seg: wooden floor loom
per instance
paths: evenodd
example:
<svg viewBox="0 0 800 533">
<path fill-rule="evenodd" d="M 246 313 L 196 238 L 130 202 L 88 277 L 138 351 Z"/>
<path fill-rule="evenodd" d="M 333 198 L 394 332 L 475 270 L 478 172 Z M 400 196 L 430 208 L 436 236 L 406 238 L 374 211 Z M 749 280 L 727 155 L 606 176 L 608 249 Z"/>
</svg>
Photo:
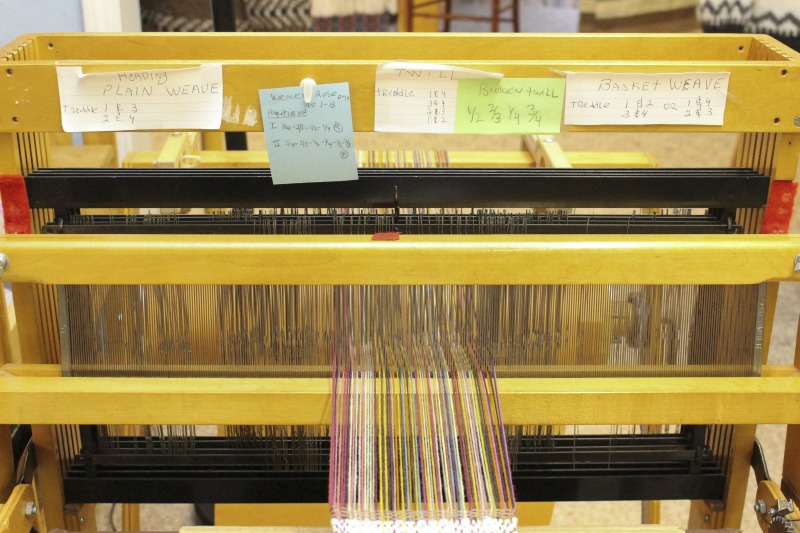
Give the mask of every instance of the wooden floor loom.
<svg viewBox="0 0 800 533">
<path fill-rule="evenodd" d="M 690 527 L 737 527 L 743 509 L 757 423 L 789 424 L 782 490 L 795 500 L 800 471 L 798 458 L 800 385 L 796 368 L 766 364 L 778 281 L 797 281 L 800 238 L 783 234 L 788 223 L 776 214 L 790 200 L 798 163 L 799 55 L 767 37 L 743 35 L 575 36 L 485 35 L 49 35 L 22 36 L 3 49 L 7 67 L 0 88 L 0 172 L 24 175 L 34 234 L 2 237 L 3 280 L 12 286 L 20 349 L 5 335 L 0 397 L 0 473 L 3 528 L 92 530 L 94 502 L 323 503 L 327 497 L 326 445 L 331 413 L 330 363 L 323 355 L 336 331 L 323 319 L 315 330 L 290 312 L 312 302 L 302 313 L 323 312 L 335 285 L 380 292 L 376 287 L 453 287 L 465 293 L 481 346 L 492 353 L 521 523 L 525 502 L 558 499 L 693 499 Z M 54 66 L 65 62 L 96 71 L 177 68 L 211 62 L 223 64 L 224 94 L 242 108 L 258 108 L 258 88 L 293 86 L 302 78 L 350 83 L 355 130 L 372 131 L 375 66 L 396 58 L 444 63 L 504 73 L 508 77 L 549 77 L 565 71 L 669 72 L 730 71 L 729 99 L 723 126 L 563 127 L 571 131 L 741 131 L 735 170 L 622 169 L 612 172 L 558 169 L 362 170 L 358 185 L 320 199 L 316 185 L 287 190 L 272 186 L 264 170 L 208 169 L 97 171 L 48 168 L 48 133 L 62 131 Z M 80 209 L 121 209 L 134 207 L 235 207 L 227 216 L 84 215 Z M 316 357 L 277 366 L 288 331 L 309 332 L 291 348 Z M 649 215 L 591 216 L 592 208 L 642 208 L 660 208 Z M 782 494 L 764 479 L 764 526 Z M 579 428 L 604 424 L 631 427 L 630 432 L 597 435 Z M 225 425 L 224 436 L 206 439 L 194 432 L 197 424 Z M 160 302 L 119 326 L 111 323 L 143 302 Z M 372 233 L 400 228 L 400 241 L 373 241 Z M 222 122 L 224 131 L 258 131 L 262 125 Z M 278 344 L 256 346 L 245 333 L 257 330 Z M 386 213 L 387 192 L 402 190 L 401 199 Z M 224 311 L 241 310 L 248 327 Z M 186 202 L 204 190 L 203 206 Z M 215 195 L 221 179 L 229 186 L 225 195 Z M 465 178 L 476 186 L 466 192 L 458 183 Z"/>
</svg>

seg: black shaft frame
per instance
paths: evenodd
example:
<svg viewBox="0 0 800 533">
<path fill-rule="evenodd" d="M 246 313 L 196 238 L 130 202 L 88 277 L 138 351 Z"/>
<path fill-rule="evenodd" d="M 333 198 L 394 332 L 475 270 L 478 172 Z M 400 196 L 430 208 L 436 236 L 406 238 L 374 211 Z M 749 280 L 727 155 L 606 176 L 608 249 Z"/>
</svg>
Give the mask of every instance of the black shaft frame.
<svg viewBox="0 0 800 533">
<path fill-rule="evenodd" d="M 188 207 L 267 208 L 493 208 L 640 208 L 644 207 L 732 209 L 762 207 L 766 204 L 770 178 L 748 169 L 573 169 L 525 168 L 521 169 L 359 169 L 359 179 L 355 181 L 273 185 L 269 169 L 39 169 L 25 178 L 30 207 L 59 209 L 149 207 L 183 208 Z"/>
<path fill-rule="evenodd" d="M 297 438 L 249 443 L 226 437 L 199 437 L 183 443 L 167 443 L 155 438 L 117 437 L 103 442 L 94 426 L 82 426 L 83 452 L 74 461 L 64 479 L 66 503 L 117 502 L 126 503 L 323 503 L 327 501 L 329 438 L 308 438 L 304 444 L 313 451 L 314 465 L 305 469 L 292 453 L 298 443 Z M 724 473 L 704 444 L 706 426 L 684 426 L 678 434 L 550 436 L 522 438 L 511 450 L 512 476 L 517 501 L 578 501 L 690 499 L 721 500 L 724 492 Z"/>
</svg>

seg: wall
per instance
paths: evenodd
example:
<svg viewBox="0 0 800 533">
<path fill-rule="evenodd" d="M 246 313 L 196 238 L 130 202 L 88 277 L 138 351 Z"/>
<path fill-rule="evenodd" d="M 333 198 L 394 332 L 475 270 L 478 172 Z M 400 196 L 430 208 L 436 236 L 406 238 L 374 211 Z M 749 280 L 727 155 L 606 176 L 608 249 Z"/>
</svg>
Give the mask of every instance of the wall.
<svg viewBox="0 0 800 533">
<path fill-rule="evenodd" d="M 52 32 L 83 31 L 83 15 L 81 5 L 81 0 L 0 0 L 0 43 L 4 45 L 20 34 L 36 32 Z"/>
</svg>

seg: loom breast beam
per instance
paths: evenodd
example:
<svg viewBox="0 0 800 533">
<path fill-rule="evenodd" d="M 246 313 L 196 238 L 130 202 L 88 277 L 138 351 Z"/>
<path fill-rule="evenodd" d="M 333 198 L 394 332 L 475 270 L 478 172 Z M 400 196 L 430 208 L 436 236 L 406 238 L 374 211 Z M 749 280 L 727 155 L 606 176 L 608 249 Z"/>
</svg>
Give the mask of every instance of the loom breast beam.
<svg viewBox="0 0 800 533">
<path fill-rule="evenodd" d="M 663 236 L 571 236 L 568 242 L 557 236 L 480 235 L 470 236 L 407 236 L 399 242 L 373 242 L 369 236 L 335 236 L 95 235 L 3 236 L 0 240 L 0 249 L 10 260 L 3 277 L 9 283 L 108 284 L 138 283 L 153 284 L 187 283 L 204 284 L 225 283 L 242 284 L 367 284 L 466 283 L 470 284 L 601 283 L 747 284 L 768 281 L 796 281 L 800 277 L 794 266 L 800 243 L 800 237 L 775 235 Z M 212 268 L 200 268 L 196 265 L 216 265 Z"/>
<path fill-rule="evenodd" d="M 57 237 L 44 235 L 31 237 L 5 236 L 0 241 L 10 264 L 3 277 L 8 283 L 109 284 L 218 283 L 338 284 L 493 283 L 512 284 L 543 283 L 662 283 L 737 284 L 799 280 L 794 265 L 800 238 L 770 235 L 704 236 L 575 236 L 569 244 L 554 236 L 409 236 L 398 243 L 374 242 L 367 236 L 306 236 L 294 238 L 283 236 L 90 235 Z M 216 269 L 197 268 L 212 263 Z"/>
</svg>

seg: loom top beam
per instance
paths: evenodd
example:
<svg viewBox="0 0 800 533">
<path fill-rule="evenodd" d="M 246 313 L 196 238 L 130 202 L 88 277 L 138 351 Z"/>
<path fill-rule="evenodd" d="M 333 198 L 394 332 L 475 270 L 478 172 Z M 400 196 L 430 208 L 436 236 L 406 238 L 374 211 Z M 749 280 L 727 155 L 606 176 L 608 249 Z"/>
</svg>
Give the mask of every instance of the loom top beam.
<svg viewBox="0 0 800 533">
<path fill-rule="evenodd" d="M 401 236 L 399 241 L 372 241 L 370 236 L 120 235 L 12 235 L 0 237 L 0 252 L 8 257 L 9 265 L 2 277 L 5 282 L 64 284 L 340 284 L 373 285 L 398 284 L 600 284 L 623 283 L 662 284 L 750 284 L 765 281 L 800 281 L 800 275 L 794 271 L 795 258 L 800 252 L 800 235 L 652 236 L 616 236 L 580 235 L 566 241 L 556 236 L 480 235 L 466 236 Z"/>
<path fill-rule="evenodd" d="M 409 41 L 408 35 L 387 33 L 373 34 L 355 32 L 327 33 L 302 32 L 280 33 L 246 33 L 216 32 L 210 35 L 200 35 L 189 33 L 162 34 L 132 33 L 94 33 L 88 38 L 83 34 L 54 32 L 22 35 L 9 44 L 8 49 L 26 45 L 35 52 L 30 57 L 42 60 L 53 60 L 78 57 L 90 60 L 109 58 L 124 60 L 151 59 L 234 59 L 259 60 L 279 58 L 292 59 L 324 58 L 373 59 L 395 54 L 399 43 Z M 429 59 L 441 57 L 446 52 L 455 59 L 457 55 L 485 59 L 534 58 L 539 59 L 594 59 L 661 60 L 668 56 L 678 60 L 712 60 L 725 61 L 746 60 L 758 48 L 768 43 L 787 60 L 800 58 L 800 54 L 762 35 L 661 33 L 655 34 L 627 33 L 598 35 L 586 33 L 566 35 L 562 33 L 518 34 L 452 33 L 415 33 L 413 50 Z M 540 40 L 535 48 L 528 46 L 532 37 Z"/>
<path fill-rule="evenodd" d="M 0 132 L 62 132 L 55 64 L 83 66 L 87 72 L 194 67 L 203 62 L 222 63 L 224 80 L 236 80 L 224 84 L 224 96 L 234 108 L 258 110 L 258 89 L 295 86 L 302 77 L 313 77 L 318 83 L 349 82 L 352 100 L 354 130 L 372 132 L 374 125 L 374 92 L 375 70 L 379 64 L 401 58 L 408 61 L 432 61 L 505 74 L 509 78 L 558 77 L 569 71 L 600 71 L 640 73 L 689 72 L 730 72 L 729 97 L 723 126 L 627 126 L 593 127 L 565 126 L 565 131 L 728 131 L 797 132 L 793 117 L 800 115 L 800 99 L 793 83 L 800 75 L 797 53 L 766 36 L 678 36 L 666 37 L 581 35 L 577 38 L 554 35 L 479 36 L 474 35 L 420 36 L 410 39 L 405 35 L 267 35 L 217 34 L 209 41 L 195 41 L 190 36 L 125 34 L 112 36 L 46 34 L 23 36 L 0 51 L 8 62 L 0 83 Z M 226 131 L 263 131 L 262 121 L 245 124 L 237 120 L 223 121 L 220 129 Z M 664 56 L 678 59 L 663 62 Z"/>
</svg>

